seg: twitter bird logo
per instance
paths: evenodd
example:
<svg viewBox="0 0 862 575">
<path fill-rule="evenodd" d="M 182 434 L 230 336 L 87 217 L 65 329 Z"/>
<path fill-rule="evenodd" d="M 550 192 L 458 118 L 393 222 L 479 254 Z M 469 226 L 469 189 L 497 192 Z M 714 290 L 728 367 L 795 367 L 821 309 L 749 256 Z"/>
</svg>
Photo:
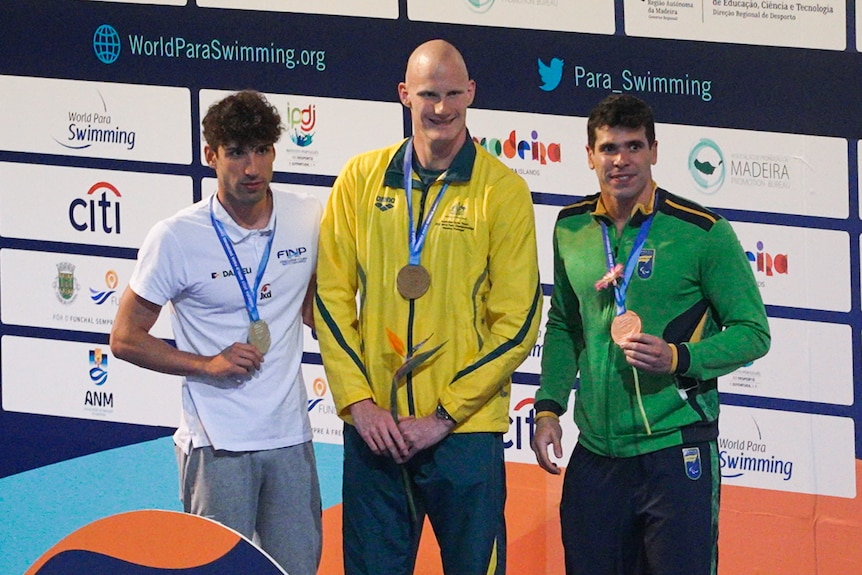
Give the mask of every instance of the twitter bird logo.
<svg viewBox="0 0 862 575">
<path fill-rule="evenodd" d="M 550 64 L 546 65 L 540 57 L 538 60 L 538 71 L 542 82 L 541 89 L 545 91 L 552 91 L 558 87 L 562 78 L 564 62 L 562 59 L 554 57 L 550 60 Z"/>
</svg>

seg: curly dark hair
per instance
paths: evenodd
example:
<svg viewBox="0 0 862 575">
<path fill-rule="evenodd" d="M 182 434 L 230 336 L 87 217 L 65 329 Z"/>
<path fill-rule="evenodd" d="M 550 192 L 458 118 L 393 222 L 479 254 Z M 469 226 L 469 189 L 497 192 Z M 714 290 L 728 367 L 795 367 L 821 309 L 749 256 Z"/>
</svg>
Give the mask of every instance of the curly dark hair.
<svg viewBox="0 0 862 575">
<path fill-rule="evenodd" d="M 623 94 L 612 94 L 604 99 L 595 106 L 590 114 L 587 125 L 588 146 L 593 150 L 596 140 L 596 130 L 606 126 L 610 128 L 620 127 L 636 130 L 644 126 L 648 144 L 651 147 L 655 140 L 655 127 L 652 109 L 646 102 L 634 96 Z"/>
<path fill-rule="evenodd" d="M 244 90 L 226 97 L 211 105 L 202 121 L 204 138 L 209 146 L 217 150 L 221 145 L 235 144 L 241 147 L 260 144 L 272 144 L 278 141 L 282 132 L 281 118 L 276 108 L 260 93 L 254 90 Z"/>
</svg>

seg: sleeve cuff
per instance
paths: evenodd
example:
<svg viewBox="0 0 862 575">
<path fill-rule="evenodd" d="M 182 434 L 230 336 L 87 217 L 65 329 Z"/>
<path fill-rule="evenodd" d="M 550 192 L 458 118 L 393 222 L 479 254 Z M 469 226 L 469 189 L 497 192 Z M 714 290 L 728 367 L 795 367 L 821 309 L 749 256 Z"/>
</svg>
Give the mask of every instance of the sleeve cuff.
<svg viewBox="0 0 862 575">
<path fill-rule="evenodd" d="M 542 413 L 546 415 L 555 415 L 557 418 L 565 412 L 565 408 L 558 405 L 555 401 L 547 399 L 543 399 L 535 402 L 534 407 L 536 414 Z"/>
<path fill-rule="evenodd" d="M 677 345 L 671 344 L 672 351 L 674 351 L 675 358 L 672 373 L 676 374 L 683 375 L 688 371 L 691 365 L 691 359 L 690 352 L 687 346 L 684 344 Z"/>
</svg>

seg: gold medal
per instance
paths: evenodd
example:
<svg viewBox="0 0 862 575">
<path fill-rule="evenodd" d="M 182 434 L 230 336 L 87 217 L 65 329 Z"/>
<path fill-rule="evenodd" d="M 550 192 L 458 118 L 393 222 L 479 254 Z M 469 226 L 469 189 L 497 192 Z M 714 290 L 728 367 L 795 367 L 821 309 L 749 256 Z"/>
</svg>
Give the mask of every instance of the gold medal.
<svg viewBox="0 0 862 575">
<path fill-rule="evenodd" d="M 615 317 L 611 325 L 611 336 L 614 342 L 620 345 L 632 335 L 640 333 L 642 328 L 641 318 L 634 312 L 627 310 L 622 314 Z"/>
<path fill-rule="evenodd" d="M 263 320 L 258 320 L 250 323 L 248 338 L 248 343 L 252 344 L 262 354 L 266 354 L 270 347 L 271 341 L 270 331 L 267 323 Z"/>
<path fill-rule="evenodd" d="M 405 298 L 411 300 L 417 299 L 426 293 L 430 285 L 431 280 L 429 272 L 422 265 L 406 265 L 399 270 L 396 280 L 398 292 Z"/>
</svg>

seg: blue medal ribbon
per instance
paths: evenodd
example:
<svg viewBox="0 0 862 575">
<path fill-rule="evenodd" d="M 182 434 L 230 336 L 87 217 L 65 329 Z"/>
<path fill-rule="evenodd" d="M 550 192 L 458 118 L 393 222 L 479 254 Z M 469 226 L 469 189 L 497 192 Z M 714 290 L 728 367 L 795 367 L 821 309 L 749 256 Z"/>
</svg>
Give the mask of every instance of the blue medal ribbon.
<svg viewBox="0 0 862 575">
<path fill-rule="evenodd" d="M 414 225 L 412 203 L 412 192 L 413 188 L 412 175 L 412 161 L 413 153 L 412 138 L 408 141 L 405 153 L 403 171 L 404 169 L 404 186 L 406 197 L 408 214 L 409 236 L 409 265 L 419 265 L 420 261 L 421 253 L 423 249 L 429 227 L 434 214 L 449 184 L 447 181 L 438 193 L 417 234 Z"/>
<path fill-rule="evenodd" d="M 260 320 L 255 294 L 257 294 L 268 262 L 275 233 L 275 221 L 270 235 L 259 263 L 253 291 L 251 289 L 237 256 L 236 252 L 223 224 L 215 218 L 213 207 L 214 194 L 210 199 L 210 218 L 223 249 L 230 263 L 243 295 L 245 305 L 252 323 Z"/>
<path fill-rule="evenodd" d="M 655 207 L 652 212 L 646 220 L 642 223 L 626 262 L 623 275 L 620 281 L 615 282 L 614 287 L 614 294 L 616 305 L 616 316 L 622 315 L 626 310 L 625 302 L 627 290 L 631 277 L 637 265 L 638 260 L 651 226 L 655 210 Z M 606 255 L 607 268 L 609 272 L 612 272 L 616 264 L 608 232 L 607 225 L 604 221 L 600 221 Z"/>
</svg>

